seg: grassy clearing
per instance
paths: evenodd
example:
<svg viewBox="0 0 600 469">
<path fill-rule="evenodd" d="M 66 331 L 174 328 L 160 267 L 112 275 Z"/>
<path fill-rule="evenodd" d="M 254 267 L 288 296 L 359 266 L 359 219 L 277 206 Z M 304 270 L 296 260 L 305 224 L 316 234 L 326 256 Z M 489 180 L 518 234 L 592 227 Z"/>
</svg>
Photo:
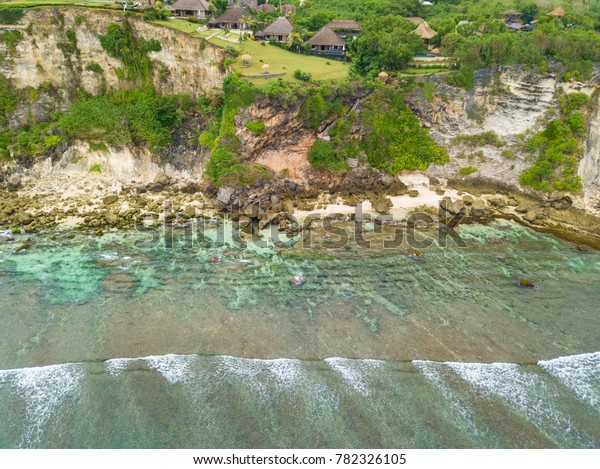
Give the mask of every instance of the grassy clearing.
<svg viewBox="0 0 600 469">
<path fill-rule="evenodd" d="M 269 70 L 270 74 L 286 73 L 283 78 L 285 81 L 300 82 L 294 78 L 294 70 L 311 73 L 313 79 L 319 81 L 333 79 L 337 80 L 348 78 L 349 66 L 345 63 L 312 56 L 294 53 L 269 44 L 263 45 L 254 41 L 246 41 L 242 44 L 235 44 L 212 37 L 209 41 L 221 47 L 236 47 L 242 54 L 249 53 L 253 58 L 249 67 L 243 64 L 239 57 L 232 67 L 243 75 L 259 75 L 263 74 L 262 65 L 266 63 L 272 66 Z M 257 86 L 264 86 L 272 79 L 252 79 Z"/>
<path fill-rule="evenodd" d="M 413 68 L 409 67 L 405 69 L 398 73 L 398 76 L 402 77 L 413 76 L 424 76 L 445 74 L 451 73 L 449 69 L 444 67 L 438 68 L 429 68 L 425 69 L 421 68 Z"/>
<path fill-rule="evenodd" d="M 191 23 L 185 20 L 179 19 L 175 19 L 171 20 L 158 20 L 150 21 L 153 23 L 193 35 L 199 35 L 196 31 L 200 25 L 198 24 Z"/>
</svg>

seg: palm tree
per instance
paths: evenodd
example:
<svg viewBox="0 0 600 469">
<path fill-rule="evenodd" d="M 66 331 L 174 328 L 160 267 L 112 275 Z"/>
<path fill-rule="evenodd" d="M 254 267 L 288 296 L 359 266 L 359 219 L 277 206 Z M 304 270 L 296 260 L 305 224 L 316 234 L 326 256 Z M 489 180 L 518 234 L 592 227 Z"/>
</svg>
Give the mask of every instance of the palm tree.
<svg viewBox="0 0 600 469">
<path fill-rule="evenodd" d="M 252 17 L 246 15 L 241 18 L 242 28 L 244 30 L 246 29 L 246 25 L 252 22 Z"/>
<path fill-rule="evenodd" d="M 287 44 L 288 49 L 292 50 L 293 51 L 297 51 L 302 43 L 303 39 L 301 34 L 297 32 L 294 32 L 290 34 Z"/>
</svg>

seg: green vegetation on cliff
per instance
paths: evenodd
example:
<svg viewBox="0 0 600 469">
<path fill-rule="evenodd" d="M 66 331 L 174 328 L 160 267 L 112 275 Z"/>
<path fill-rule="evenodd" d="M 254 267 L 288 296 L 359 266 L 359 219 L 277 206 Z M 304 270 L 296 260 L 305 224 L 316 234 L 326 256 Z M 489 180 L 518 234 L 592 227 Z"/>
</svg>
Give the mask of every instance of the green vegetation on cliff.
<svg viewBox="0 0 600 469">
<path fill-rule="evenodd" d="M 223 105 L 218 109 L 216 118 L 210 131 L 201 134 L 199 140 L 201 145 L 211 147 L 211 157 L 205 170 L 206 175 L 214 185 L 218 187 L 224 184 L 237 187 L 253 184 L 271 178 L 270 172 L 264 168 L 257 165 L 244 163 L 240 155 L 241 143 L 236 133 L 235 122 L 235 116 L 240 108 L 246 108 L 253 103 L 257 95 L 257 90 L 252 84 L 242 79 L 239 74 L 233 74 L 226 77 L 223 87 Z"/>
<path fill-rule="evenodd" d="M 14 110 L 16 106 L 18 101 L 16 93 L 14 93 L 8 80 L 4 75 L 0 73 L 0 126 L 4 127 L 5 126 L 9 116 L 11 115 Z"/>
<path fill-rule="evenodd" d="M 189 97 L 176 95 L 170 96 L 157 96 L 147 92 L 139 91 L 134 93 L 117 93 L 106 96 L 84 98 L 73 104 L 68 112 L 59 119 L 60 128 L 71 138 L 77 138 L 89 141 L 101 141 L 114 145 L 119 145 L 132 143 L 146 144 L 154 150 L 167 145 L 171 139 L 170 129 L 184 120 L 184 112 L 193 105 Z"/>
<path fill-rule="evenodd" d="M 0 24 L 14 24 L 18 22 L 22 18 L 24 14 L 24 10 L 21 8 L 8 8 L 9 5 L 6 5 L 6 8 L 0 9 Z"/>
<path fill-rule="evenodd" d="M 424 170 L 431 164 L 444 164 L 448 159 L 447 149 L 437 145 L 430 136 L 428 130 L 421 126 L 417 118 L 404 102 L 402 89 L 381 84 L 370 97 L 365 100 L 364 108 L 360 115 L 361 123 L 366 126 L 366 131 L 362 138 L 361 145 L 371 165 L 388 173 L 394 175 L 403 170 Z"/>
<path fill-rule="evenodd" d="M 534 164 L 520 176 L 520 183 L 540 191 L 549 192 L 557 190 L 574 192 L 582 188 L 581 180 L 577 173 L 578 165 L 578 158 L 582 156 L 583 152 L 582 140 L 586 133 L 586 124 L 583 115 L 577 111 L 588 103 L 588 97 L 582 93 L 574 93 L 560 97 L 561 109 L 561 116 L 548 122 L 545 129 L 532 137 L 526 142 L 525 149 L 535 156 Z"/>
<path fill-rule="evenodd" d="M 124 64 L 125 78 L 130 81 L 139 85 L 149 85 L 152 77 L 152 63 L 147 54 L 149 51 L 161 51 L 161 44 L 155 39 L 146 40 L 135 35 L 129 21 L 125 17 L 121 26 L 116 24 L 109 24 L 106 35 L 100 35 L 99 39 L 102 46 L 107 52 L 112 57 L 118 58 Z"/>
</svg>

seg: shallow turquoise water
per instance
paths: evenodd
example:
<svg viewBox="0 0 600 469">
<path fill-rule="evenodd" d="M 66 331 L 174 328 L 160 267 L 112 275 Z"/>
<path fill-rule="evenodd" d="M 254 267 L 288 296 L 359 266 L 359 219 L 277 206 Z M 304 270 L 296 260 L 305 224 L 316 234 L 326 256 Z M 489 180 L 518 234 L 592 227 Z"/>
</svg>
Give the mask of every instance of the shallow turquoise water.
<svg viewBox="0 0 600 469">
<path fill-rule="evenodd" d="M 0 447 L 600 447 L 600 253 L 577 251 L 573 245 L 507 222 L 460 227 L 468 248 L 434 246 L 424 250 L 425 258 L 417 261 L 397 250 L 372 250 L 232 249 L 215 241 L 214 232 L 191 247 L 178 238 L 170 250 L 148 233 L 119 233 L 96 238 L 83 236 L 0 236 Z M 295 289 L 287 281 L 301 272 L 308 283 Z M 517 288 L 517 279 L 532 279 L 535 289 Z M 23 253 L 13 252 L 26 241 L 32 246 Z"/>
</svg>

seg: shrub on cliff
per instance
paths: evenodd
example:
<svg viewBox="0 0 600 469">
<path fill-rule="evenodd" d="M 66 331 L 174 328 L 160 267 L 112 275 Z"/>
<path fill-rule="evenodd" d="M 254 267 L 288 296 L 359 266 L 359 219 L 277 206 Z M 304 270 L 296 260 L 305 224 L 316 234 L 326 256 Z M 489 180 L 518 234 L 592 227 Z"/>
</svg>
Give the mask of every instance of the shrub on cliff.
<svg viewBox="0 0 600 469">
<path fill-rule="evenodd" d="M 460 134 L 455 137 L 454 142 L 456 144 L 463 144 L 472 147 L 478 147 L 487 145 L 494 146 L 499 148 L 504 146 L 505 142 L 500 139 L 497 134 L 493 131 L 482 132 L 484 133 L 465 135 L 467 134 Z"/>
<path fill-rule="evenodd" d="M 170 142 L 171 138 L 170 128 L 180 123 L 184 118 L 184 112 L 191 104 L 191 100 L 178 95 L 170 96 L 155 96 L 149 93 L 140 91 L 135 93 L 115 94 L 108 96 L 81 99 L 73 104 L 67 113 L 60 118 L 59 123 L 64 132 L 71 137 L 94 141 L 101 141 L 116 145 L 133 143 L 140 144 L 146 144 L 154 150 L 164 146 Z"/>
<path fill-rule="evenodd" d="M 244 164 L 242 158 L 239 154 L 241 143 L 236 133 L 235 122 L 235 116 L 239 109 L 250 106 L 254 102 L 258 92 L 254 86 L 236 73 L 226 77 L 223 84 L 223 105 L 217 113 L 217 117 L 212 126 L 212 131 L 207 131 L 200 136 L 200 143 L 204 146 L 208 145 L 211 139 L 208 133 L 212 134 L 212 147 L 211 157 L 205 169 L 205 176 L 217 187 L 225 184 L 237 187 L 255 183 L 261 180 L 265 180 L 271 174 L 263 168 L 250 164 Z"/>
<path fill-rule="evenodd" d="M 4 125 L 9 115 L 13 112 L 16 107 L 18 101 L 16 93 L 13 92 L 11 85 L 8 79 L 0 72 L 0 125 Z"/>
<path fill-rule="evenodd" d="M 465 67 L 453 72 L 447 76 L 447 83 L 453 86 L 463 88 L 469 91 L 473 89 L 475 84 L 474 69 Z"/>
<path fill-rule="evenodd" d="M 301 107 L 299 117 L 309 128 L 316 130 L 328 119 L 341 115 L 347 112 L 339 98 L 335 96 L 328 96 L 328 87 L 322 87 L 320 88 L 312 89 L 308 91 L 308 95 Z"/>
<path fill-rule="evenodd" d="M 96 98 L 81 100 L 73 104 L 68 112 L 60 118 L 60 126 L 69 136 L 89 140 L 102 140 L 111 144 L 122 144 L 131 142 L 131 136 L 125 115 L 119 107 L 115 105 L 105 97 L 100 97 Z"/>
<path fill-rule="evenodd" d="M 361 147 L 365 152 L 371 166 L 385 171 L 390 174 L 394 175 L 403 170 L 426 169 L 431 163 L 442 164 L 448 160 L 447 150 L 437 145 L 430 136 L 428 130 L 421 126 L 417 118 L 405 104 L 401 90 L 382 84 L 364 103 L 364 107 L 359 119 L 366 129 L 366 133 L 362 136 Z"/>
<path fill-rule="evenodd" d="M 347 171 L 349 167 L 348 164 L 342 155 L 338 154 L 335 150 L 334 143 L 318 139 L 316 139 L 308 154 L 308 160 L 315 169 L 324 169 L 339 172 L 343 172 Z"/>
<path fill-rule="evenodd" d="M 15 48 L 18 43 L 23 39 L 23 33 L 18 30 L 14 31 L 8 31 L 0 33 L 0 42 L 4 42 L 8 50 L 12 52 Z"/>
<path fill-rule="evenodd" d="M 0 11 L 0 24 L 14 24 L 18 22 L 22 18 L 24 14 L 24 10 L 20 8 L 2 8 Z"/>
<path fill-rule="evenodd" d="M 221 183 L 233 187 L 242 187 L 250 185 L 254 185 L 270 179 L 272 176 L 268 169 L 258 165 L 252 164 L 236 164 L 225 169 L 221 175 Z"/>
<path fill-rule="evenodd" d="M 572 93 L 565 95 L 561 96 L 559 100 L 560 103 L 561 113 L 565 115 L 569 114 L 569 113 L 579 109 L 585 105 L 586 105 L 589 100 L 588 96 L 584 93 Z"/>
<path fill-rule="evenodd" d="M 583 154 L 583 147 L 581 141 L 586 136 L 586 124 L 583 115 L 578 112 L 573 112 L 584 106 L 589 101 L 587 95 L 580 93 L 573 93 L 560 97 L 560 103 L 562 116 L 548 122 L 545 129 L 533 136 L 526 142 L 525 149 L 537 154 L 534 164 L 522 174 L 519 180 L 521 184 L 529 186 L 536 190 L 547 192 L 558 190 L 574 192 L 582 188 L 581 180 L 577 173 L 579 163 L 578 158 Z"/>
<path fill-rule="evenodd" d="M 129 22 L 125 17 L 121 27 L 117 24 L 112 24 L 108 25 L 106 34 L 99 36 L 101 46 L 106 50 L 107 54 L 120 60 L 124 64 L 125 72 L 125 78 L 130 81 L 143 85 L 150 85 L 152 74 L 152 63 L 147 54 L 149 51 L 161 51 L 161 44 L 155 39 L 146 40 L 136 36 Z"/>
<path fill-rule="evenodd" d="M 467 166 L 459 169 L 458 173 L 464 176 L 467 176 L 474 173 L 478 171 L 478 169 L 472 166 Z"/>
<path fill-rule="evenodd" d="M 248 128 L 253 134 L 257 136 L 264 135 L 266 132 L 266 127 L 264 123 L 265 122 L 254 122 L 250 121 L 245 124 L 246 128 Z"/>
</svg>

